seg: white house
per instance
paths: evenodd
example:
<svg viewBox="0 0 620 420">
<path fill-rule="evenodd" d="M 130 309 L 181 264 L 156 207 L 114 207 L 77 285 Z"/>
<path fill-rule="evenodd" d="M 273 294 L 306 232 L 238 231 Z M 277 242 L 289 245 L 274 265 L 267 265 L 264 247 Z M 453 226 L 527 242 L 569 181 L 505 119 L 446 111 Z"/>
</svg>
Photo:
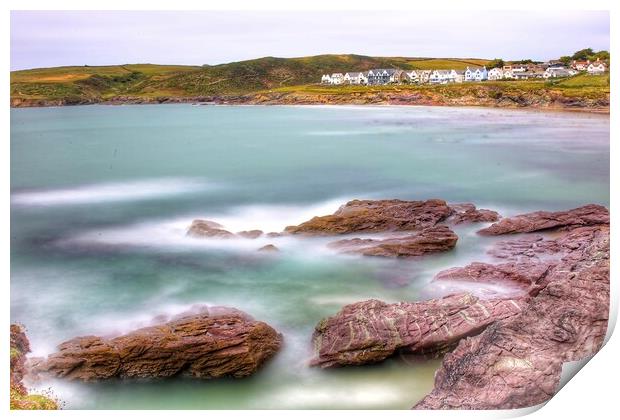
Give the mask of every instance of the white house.
<svg viewBox="0 0 620 420">
<path fill-rule="evenodd" d="M 503 78 L 504 77 L 503 73 L 504 73 L 502 69 L 500 68 L 494 68 L 488 71 L 488 79 L 491 80 L 499 80 Z"/>
<path fill-rule="evenodd" d="M 578 71 L 586 71 L 588 66 L 590 63 L 590 61 L 589 60 L 585 61 L 581 61 L 573 60 L 570 67 Z"/>
<path fill-rule="evenodd" d="M 351 84 L 366 84 L 368 80 L 366 76 L 361 72 L 346 72 L 343 78 L 344 83 Z"/>
<path fill-rule="evenodd" d="M 323 76 L 322 74 L 321 83 L 324 84 L 331 84 L 331 76 L 328 74 L 324 74 Z"/>
<path fill-rule="evenodd" d="M 341 73 L 333 73 L 331 76 L 331 84 L 338 85 L 343 84 L 344 82 L 344 75 Z"/>
<path fill-rule="evenodd" d="M 419 75 L 419 81 L 422 85 L 423 84 L 429 83 L 430 75 L 431 77 L 432 70 L 423 70 L 418 73 Z"/>
<path fill-rule="evenodd" d="M 554 67 L 550 67 L 545 70 L 543 77 L 544 79 L 553 78 L 567 77 L 571 76 L 571 73 L 565 68 Z"/>
<path fill-rule="evenodd" d="M 456 82 L 457 74 L 456 70 L 433 70 L 429 78 L 429 82 L 433 84 L 443 84 L 452 83 Z"/>
<path fill-rule="evenodd" d="M 606 68 L 605 64 L 598 59 L 596 60 L 598 61 L 588 64 L 587 69 L 588 74 L 601 74 L 605 72 Z"/>
<path fill-rule="evenodd" d="M 513 73 L 513 67 L 509 65 L 505 65 L 507 66 L 503 66 L 502 70 L 504 79 L 510 79 L 514 78 Z"/>
<path fill-rule="evenodd" d="M 487 80 L 488 78 L 488 72 L 486 68 L 487 67 L 477 68 L 472 68 L 468 67 L 465 71 L 464 78 L 465 81 L 478 81 Z"/>
<path fill-rule="evenodd" d="M 410 83 L 419 83 L 420 76 L 416 70 L 405 71 L 405 80 L 406 80 Z"/>
</svg>

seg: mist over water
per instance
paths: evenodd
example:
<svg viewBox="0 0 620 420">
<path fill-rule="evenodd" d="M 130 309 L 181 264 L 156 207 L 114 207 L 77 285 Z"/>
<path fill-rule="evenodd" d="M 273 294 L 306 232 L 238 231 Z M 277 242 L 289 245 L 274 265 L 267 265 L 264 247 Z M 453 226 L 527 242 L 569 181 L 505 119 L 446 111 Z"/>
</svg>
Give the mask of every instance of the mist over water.
<svg viewBox="0 0 620 420">
<path fill-rule="evenodd" d="M 409 107 L 249 107 L 169 105 L 144 106 L 11 109 L 11 320 L 25 325 L 36 357 L 46 355 L 64 340 L 83 334 L 118 335 L 204 304 L 236 307 L 271 325 L 284 334 L 284 349 L 252 378 L 205 381 L 180 378 L 158 381 L 114 381 L 97 384 L 82 384 L 53 381 L 45 383 L 71 408 L 408 408 L 430 390 L 439 360 L 408 360 L 398 357 L 375 366 L 323 371 L 306 367 L 311 354 L 310 337 L 317 322 L 349 303 L 374 298 L 390 302 L 431 298 L 465 290 L 487 297 L 515 294 L 514 290 L 464 282 L 431 283 L 432 277 L 441 270 L 475 261 L 493 261 L 486 251 L 496 239 L 479 237 L 475 233 L 482 225 L 457 227 L 459 241 L 454 251 L 418 260 L 391 260 L 339 255 L 325 245 L 334 238 L 261 237 L 257 239 L 205 240 L 186 236 L 187 227 L 195 217 L 216 221 L 232 232 L 255 229 L 273 233 L 318 215 L 330 214 L 347 201 L 356 198 L 445 199 L 451 202 L 471 202 L 507 215 L 536 210 L 562 210 L 589 203 L 609 205 L 609 116 L 459 108 Z M 256 251 L 265 244 L 275 244 L 281 251 L 272 255 Z"/>
</svg>

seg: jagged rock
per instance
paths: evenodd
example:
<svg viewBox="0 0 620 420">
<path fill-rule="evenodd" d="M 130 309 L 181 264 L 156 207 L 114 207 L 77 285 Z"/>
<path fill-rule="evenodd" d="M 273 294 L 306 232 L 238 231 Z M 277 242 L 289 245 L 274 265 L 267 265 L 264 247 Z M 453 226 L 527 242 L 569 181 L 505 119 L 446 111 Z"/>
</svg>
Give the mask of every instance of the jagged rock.
<svg viewBox="0 0 620 420">
<path fill-rule="evenodd" d="M 268 244 L 258 249 L 258 251 L 263 252 L 278 252 L 279 250 L 275 245 L 271 244 Z"/>
<path fill-rule="evenodd" d="M 444 200 L 432 199 L 424 201 L 380 200 L 354 200 L 345 204 L 332 215 L 316 217 L 297 226 L 288 226 L 284 231 L 294 234 L 321 235 L 332 235 L 362 232 L 413 231 L 431 227 L 448 217 L 452 212 Z"/>
<path fill-rule="evenodd" d="M 454 224 L 487 222 L 495 222 L 500 219 L 500 215 L 494 211 L 486 209 L 477 209 L 475 205 L 470 203 L 464 203 L 460 204 L 451 204 L 450 206 L 452 213 L 448 220 L 450 222 Z"/>
<path fill-rule="evenodd" d="M 395 257 L 416 257 L 428 254 L 448 251 L 455 247 L 458 237 L 455 233 L 446 226 L 440 225 L 425 229 L 416 234 L 385 239 L 361 239 L 359 238 L 336 241 L 328 244 L 329 247 L 337 249 L 341 252 L 359 254 L 366 256 Z"/>
<path fill-rule="evenodd" d="M 609 313 L 609 232 L 608 219 L 600 209 L 592 207 L 591 211 L 580 210 L 579 220 L 571 217 L 568 224 L 591 223 L 602 221 L 600 225 L 574 228 L 551 242 L 555 242 L 551 249 L 561 249 L 565 251 L 555 266 L 551 267 L 540 283 L 544 286 L 521 313 L 511 318 L 493 324 L 480 335 L 461 341 L 454 351 L 445 357 L 442 366 L 436 373 L 434 390 L 414 407 L 418 409 L 507 409 L 527 407 L 543 403 L 553 396 L 559 384 L 563 362 L 581 360 L 596 353 L 601 347 L 606 333 Z M 519 246 L 519 258 L 523 257 L 523 246 Z M 564 221 L 557 226 L 568 225 Z"/>
<path fill-rule="evenodd" d="M 192 223 L 187 232 L 187 235 L 195 237 L 212 238 L 232 238 L 236 235 L 222 228 L 224 227 L 218 223 L 209 220 L 195 219 Z"/>
<path fill-rule="evenodd" d="M 248 231 L 242 231 L 237 233 L 237 235 L 248 239 L 255 239 L 263 235 L 263 231 L 261 230 L 250 230 Z"/>
<path fill-rule="evenodd" d="M 389 304 L 376 300 L 370 300 L 345 306 L 339 313 L 323 320 L 316 326 L 313 336 L 315 356 L 310 365 L 324 367 L 367 364 L 381 361 L 397 352 L 416 353 L 440 353 L 446 351 L 464 337 L 478 333 L 484 328 L 495 321 L 512 317 L 519 313 L 526 305 L 524 300 L 501 299 L 497 300 L 481 300 L 469 294 L 461 294 L 438 299 L 420 302 L 405 302 Z"/>
<path fill-rule="evenodd" d="M 547 273 L 555 265 L 551 262 L 527 263 L 507 263 L 494 265 L 489 263 L 475 262 L 463 267 L 457 267 L 442 271 L 434 277 L 433 282 L 442 282 L 458 281 L 473 282 L 508 286 L 522 289 L 522 294 L 536 295 L 544 285 L 543 283 Z"/>
<path fill-rule="evenodd" d="M 586 226 L 602 224 L 609 224 L 609 211 L 603 206 L 592 204 L 570 210 L 557 212 L 539 211 L 502 219 L 498 222 L 486 228 L 479 230 L 478 233 L 484 235 L 496 235 L 516 233 L 525 233 L 563 227 L 569 227 Z"/>
<path fill-rule="evenodd" d="M 282 336 L 264 322 L 256 321 L 246 314 L 235 309 L 219 307 L 202 307 L 195 313 L 185 314 L 166 323 L 133 331 L 125 335 L 110 339 L 94 336 L 77 337 L 59 345 L 58 351 L 33 367 L 35 371 L 66 379 L 87 381 L 117 377 L 126 378 L 143 378 L 166 377 L 181 374 L 202 378 L 214 378 L 228 376 L 239 378 L 251 375 L 280 349 Z"/>
</svg>

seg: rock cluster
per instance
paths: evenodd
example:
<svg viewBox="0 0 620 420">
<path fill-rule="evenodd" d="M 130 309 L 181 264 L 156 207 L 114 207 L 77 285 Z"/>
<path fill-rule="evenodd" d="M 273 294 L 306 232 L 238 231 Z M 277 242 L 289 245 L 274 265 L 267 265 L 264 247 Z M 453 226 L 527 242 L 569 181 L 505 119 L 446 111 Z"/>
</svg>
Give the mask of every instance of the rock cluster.
<svg viewBox="0 0 620 420">
<path fill-rule="evenodd" d="M 251 375 L 280 349 L 282 336 L 264 322 L 256 321 L 243 312 L 230 308 L 217 307 L 203 308 L 197 313 L 184 315 L 163 324 L 140 329 L 118 337 L 109 339 L 96 336 L 77 337 L 59 345 L 59 351 L 33 366 L 34 371 L 68 379 L 89 381 L 116 377 L 125 378 L 159 378 L 182 374 L 202 378 L 216 378 L 226 376 L 238 378 Z"/>
<path fill-rule="evenodd" d="M 349 253 L 360 254 L 366 256 L 395 257 L 416 257 L 428 254 L 447 251 L 455 247 L 458 237 L 454 232 L 444 225 L 433 226 L 410 235 L 394 237 L 386 239 L 361 239 L 359 238 L 342 240 L 330 243 L 329 246 L 342 252 Z"/>
<path fill-rule="evenodd" d="M 398 352 L 415 353 L 439 353 L 447 351 L 462 338 L 479 332 L 484 328 L 495 321 L 511 317 L 520 312 L 525 304 L 519 300 L 491 300 L 483 301 L 469 294 L 461 294 L 438 299 L 420 302 L 405 302 L 389 304 L 376 300 L 370 300 L 345 306 L 339 313 L 320 322 L 315 329 L 313 340 L 316 356 L 311 362 L 314 366 L 327 367 L 376 363 Z"/>
</svg>

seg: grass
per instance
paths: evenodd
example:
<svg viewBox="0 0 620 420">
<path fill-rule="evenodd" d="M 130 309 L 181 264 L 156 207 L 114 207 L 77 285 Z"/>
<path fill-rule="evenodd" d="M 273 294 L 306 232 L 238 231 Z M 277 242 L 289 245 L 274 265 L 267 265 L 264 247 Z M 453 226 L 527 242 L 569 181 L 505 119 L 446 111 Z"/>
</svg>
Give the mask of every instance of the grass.
<svg viewBox="0 0 620 420">
<path fill-rule="evenodd" d="M 403 69 L 463 69 L 468 66 L 478 66 L 487 64 L 488 60 L 483 59 L 372 57 L 351 54 L 347 55 L 322 55 L 309 57 L 287 58 L 267 57 L 212 66 L 186 66 L 139 64 L 111 66 L 74 66 L 17 71 L 11 73 L 11 100 L 47 100 L 68 103 L 98 102 L 121 97 L 144 98 L 232 96 L 275 91 L 284 93 L 289 92 L 332 95 L 367 92 L 421 91 L 445 95 L 450 98 L 462 95 L 474 95 L 483 90 L 491 91 L 497 96 L 501 92 L 530 92 L 537 90 L 561 92 L 567 96 L 594 98 L 609 94 L 609 75 L 595 76 L 579 75 L 568 79 L 549 81 L 503 81 L 432 86 L 345 86 L 326 86 L 316 84 L 322 74 L 327 73 L 367 70 L 373 68 L 397 67 Z"/>
</svg>

